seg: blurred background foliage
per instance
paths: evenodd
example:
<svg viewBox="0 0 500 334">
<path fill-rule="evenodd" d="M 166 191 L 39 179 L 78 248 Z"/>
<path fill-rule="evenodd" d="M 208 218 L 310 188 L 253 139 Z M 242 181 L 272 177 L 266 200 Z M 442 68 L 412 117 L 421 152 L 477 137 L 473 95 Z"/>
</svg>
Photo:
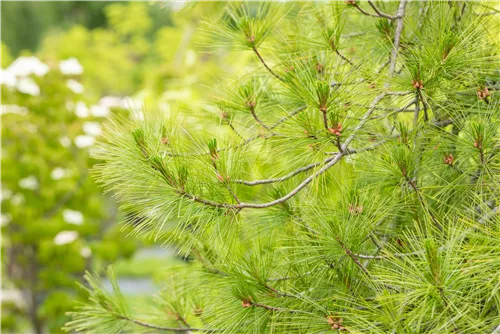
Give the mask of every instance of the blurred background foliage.
<svg viewBox="0 0 500 334">
<path fill-rule="evenodd" d="M 168 113 L 173 109 L 186 111 L 185 115 L 204 111 L 204 101 L 213 91 L 219 76 L 242 67 L 249 59 L 222 49 L 209 53 L 199 50 L 200 34 L 196 34 L 202 19 L 218 13 L 220 3 L 201 3 L 194 5 L 136 2 L 19 2 L 2 2 L 1 19 L 2 121 L 2 333 L 58 333 L 67 319 L 65 314 L 82 296 L 75 283 L 80 281 L 85 270 L 98 271 L 113 262 L 128 292 L 154 288 L 154 283 L 145 277 L 159 277 L 165 264 L 183 264 L 181 260 L 159 249 L 148 247 L 153 241 L 129 237 L 119 223 L 122 219 L 110 195 L 103 195 L 88 171 L 97 161 L 91 157 L 94 143 L 111 114 L 124 115 L 143 109 Z"/>
</svg>

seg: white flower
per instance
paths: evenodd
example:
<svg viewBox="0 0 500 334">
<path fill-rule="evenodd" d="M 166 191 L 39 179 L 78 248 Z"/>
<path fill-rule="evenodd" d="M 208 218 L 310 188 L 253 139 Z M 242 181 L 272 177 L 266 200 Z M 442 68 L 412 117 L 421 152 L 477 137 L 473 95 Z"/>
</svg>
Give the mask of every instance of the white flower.
<svg viewBox="0 0 500 334">
<path fill-rule="evenodd" d="M 131 112 L 131 118 L 139 120 L 144 120 L 144 108 L 143 101 L 140 99 L 134 99 L 128 98 L 126 101 L 127 105 Z"/>
<path fill-rule="evenodd" d="M 76 104 L 75 110 L 75 114 L 80 118 L 84 118 L 89 116 L 89 111 L 86 105 L 83 101 L 78 101 Z"/>
<path fill-rule="evenodd" d="M 71 89 L 74 93 L 78 94 L 82 94 L 84 91 L 84 86 L 80 83 L 77 81 L 73 79 L 71 79 L 66 82 L 67 87 Z"/>
<path fill-rule="evenodd" d="M 28 123 L 27 125 L 26 123 L 26 128 L 28 131 L 28 132 L 32 133 L 36 133 L 38 128 L 37 125 L 36 125 L 32 123 Z"/>
<path fill-rule="evenodd" d="M 94 136 L 98 136 L 102 133 L 101 126 L 98 122 L 85 122 L 83 125 L 83 131 L 88 135 Z"/>
<path fill-rule="evenodd" d="M 19 180 L 18 184 L 21 188 L 25 189 L 34 190 L 38 188 L 39 184 L 37 178 L 33 175 L 31 175 L 23 179 Z"/>
<path fill-rule="evenodd" d="M 93 145 L 95 141 L 95 139 L 93 136 L 85 135 L 80 135 L 75 138 L 75 145 L 79 148 L 83 148 L 88 147 Z"/>
<path fill-rule="evenodd" d="M 34 80 L 30 78 L 24 77 L 25 78 L 20 78 L 17 83 L 17 90 L 22 93 L 28 94 L 34 96 L 38 96 L 40 93 L 40 89 L 39 87 Z"/>
<path fill-rule="evenodd" d="M 15 114 L 23 116 L 27 114 L 28 113 L 28 109 L 25 107 L 20 106 L 16 105 L 2 105 L 1 108 L 1 114 L 7 114 L 12 113 L 10 114 Z"/>
<path fill-rule="evenodd" d="M 91 108 L 90 113 L 95 117 L 105 117 L 109 115 L 110 111 L 108 107 L 101 105 L 93 105 Z"/>
<path fill-rule="evenodd" d="M 7 69 L 5 70 L 1 69 L 0 72 L 0 83 L 9 87 L 13 87 L 12 88 L 16 87 L 17 81 L 17 79 L 15 75 L 11 71 Z"/>
<path fill-rule="evenodd" d="M 75 58 L 73 57 L 66 60 L 60 61 L 59 66 L 60 69 L 63 74 L 68 75 L 79 75 L 83 73 L 83 68 L 79 61 Z"/>
<path fill-rule="evenodd" d="M 6 200 L 11 198 L 13 194 L 13 193 L 10 189 L 4 188 L 2 186 L 1 193 L 1 200 Z"/>
<path fill-rule="evenodd" d="M 59 180 L 66 176 L 67 172 L 66 170 L 60 167 L 57 167 L 52 170 L 50 175 L 53 180 Z"/>
<path fill-rule="evenodd" d="M 102 98 L 101 98 L 99 102 L 99 105 L 109 108 L 127 108 L 126 102 L 121 98 L 120 97 L 110 96 L 106 96 Z"/>
<path fill-rule="evenodd" d="M 71 145 L 71 141 L 70 138 L 66 137 L 61 137 L 60 140 L 61 145 L 64 147 L 69 147 Z"/>
<path fill-rule="evenodd" d="M 67 110 L 70 111 L 72 111 L 74 109 L 75 105 L 76 104 L 72 101 L 67 101 L 65 105 Z"/>
<path fill-rule="evenodd" d="M 186 52 L 185 61 L 186 66 L 190 67 L 194 65 L 196 62 L 196 54 L 193 50 L 189 50 Z"/>
<path fill-rule="evenodd" d="M 0 226 L 4 226 L 9 224 L 12 220 L 12 216 L 11 215 L 7 213 L 8 214 L 0 214 Z"/>
<path fill-rule="evenodd" d="M 11 199 L 11 203 L 14 205 L 20 205 L 24 204 L 25 200 L 24 196 L 20 193 L 16 193 Z"/>
<path fill-rule="evenodd" d="M 82 247 L 80 251 L 80 255 L 85 258 L 89 258 L 91 256 L 92 252 L 90 248 L 88 247 Z"/>
<path fill-rule="evenodd" d="M 68 209 L 66 209 L 62 211 L 64 221 L 70 224 L 76 225 L 80 225 L 83 223 L 84 219 L 83 214 L 79 211 Z"/>
<path fill-rule="evenodd" d="M 78 232 L 74 231 L 60 231 L 54 238 L 53 240 L 54 244 L 59 245 L 69 244 L 77 239 L 79 235 Z"/>
<path fill-rule="evenodd" d="M 30 57 L 19 57 L 9 66 L 7 70 L 15 76 L 18 77 L 25 77 L 34 74 L 37 76 L 44 76 L 49 70 L 49 66 L 40 61 L 37 57 L 32 56 Z"/>
</svg>

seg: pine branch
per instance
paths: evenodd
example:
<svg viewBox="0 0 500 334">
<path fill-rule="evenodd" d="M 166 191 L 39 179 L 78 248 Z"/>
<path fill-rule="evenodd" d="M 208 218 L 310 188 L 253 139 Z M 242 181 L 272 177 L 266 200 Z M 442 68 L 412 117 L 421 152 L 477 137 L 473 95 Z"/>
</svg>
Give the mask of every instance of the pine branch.
<svg viewBox="0 0 500 334">
<path fill-rule="evenodd" d="M 251 113 L 256 122 L 266 129 L 267 130 L 273 134 L 275 133 L 266 125 L 259 119 L 255 112 L 255 106 L 253 105 L 249 107 Z"/>
<path fill-rule="evenodd" d="M 283 82 L 284 80 L 284 79 L 275 73 L 266 63 L 260 54 L 255 45 L 252 45 L 252 49 L 259 59 L 266 69 L 275 77 L 279 80 Z"/>
<path fill-rule="evenodd" d="M 401 18 L 403 16 L 398 15 L 396 16 L 392 16 L 388 14 L 381 12 L 375 5 L 372 1 L 368 0 L 368 3 L 374 10 L 378 15 L 380 17 L 386 18 L 390 20 L 393 20 Z"/>
<path fill-rule="evenodd" d="M 206 329 L 194 328 L 188 327 L 188 328 L 166 327 L 156 325 L 143 322 L 126 316 L 114 313 L 113 313 L 117 318 L 128 321 L 130 322 L 146 328 L 154 329 L 162 331 L 183 332 L 192 332 L 190 331 L 199 332 L 214 333 L 219 331 L 221 330 Z"/>
<path fill-rule="evenodd" d="M 355 2 L 351 2 L 351 3 L 358 11 L 367 16 L 378 18 L 385 18 L 391 20 L 393 20 L 398 19 L 402 17 L 399 13 L 399 11 L 398 10 L 398 15 L 394 16 L 389 15 L 382 12 L 371 2 L 373 1 L 368 1 L 369 5 L 373 8 L 376 13 L 377 14 L 373 14 L 368 12 L 363 9 L 354 1 Z"/>
<path fill-rule="evenodd" d="M 404 24 L 404 18 L 407 4 L 407 0 L 401 0 L 398 8 L 397 15 L 397 23 L 396 27 L 394 40 L 394 44 L 390 59 L 389 77 L 392 77 L 396 66 L 396 59 L 399 52 L 400 42 Z"/>
<path fill-rule="evenodd" d="M 336 54 L 342 59 L 351 65 L 354 65 L 352 61 L 351 61 L 347 58 L 341 53 L 340 52 L 336 47 L 335 50 L 334 48 Z"/>
<path fill-rule="evenodd" d="M 366 275 L 370 276 L 369 272 L 368 271 L 359 261 L 353 252 L 348 248 L 345 245 L 341 240 L 339 237 L 336 237 L 337 242 L 338 242 L 344 251 L 354 262 Z"/>
<path fill-rule="evenodd" d="M 386 255 L 371 255 L 357 254 L 351 253 L 356 257 L 362 259 L 380 260 L 389 259 L 392 257 L 405 257 L 423 254 L 424 253 L 423 249 L 422 251 L 419 251 L 407 253 L 394 253 Z"/>
<path fill-rule="evenodd" d="M 284 176 L 276 178 L 257 180 L 250 181 L 242 180 L 232 180 L 231 182 L 235 183 L 242 184 L 249 186 L 253 186 L 272 183 L 277 183 L 285 181 L 301 173 L 309 170 L 329 162 L 335 158 L 329 158 L 321 162 L 316 162 L 300 168 Z M 392 139 L 398 138 L 401 135 L 395 135 L 388 139 L 382 140 L 378 142 L 367 147 L 356 149 L 347 149 L 344 155 L 352 155 L 363 152 L 373 150 L 378 147 L 382 145 Z M 340 152 L 325 152 L 328 154 L 336 155 Z"/>
<path fill-rule="evenodd" d="M 293 117 L 308 107 L 305 105 L 300 107 L 299 107 L 292 112 L 287 115 L 282 117 L 275 123 L 269 128 L 272 129 L 273 129 L 280 125 L 280 124 Z"/>
</svg>

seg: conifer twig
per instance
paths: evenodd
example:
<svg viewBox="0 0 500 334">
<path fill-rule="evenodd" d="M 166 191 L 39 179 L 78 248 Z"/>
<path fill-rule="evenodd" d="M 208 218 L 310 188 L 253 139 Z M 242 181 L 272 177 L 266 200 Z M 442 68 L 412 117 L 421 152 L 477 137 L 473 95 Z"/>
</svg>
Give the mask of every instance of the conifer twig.
<svg viewBox="0 0 500 334">
<path fill-rule="evenodd" d="M 365 274 L 369 276 L 370 275 L 368 271 L 359 261 L 353 252 L 348 248 L 345 245 L 338 236 L 336 239 L 339 244 L 344 251 L 354 262 Z"/>
<path fill-rule="evenodd" d="M 390 20 L 394 20 L 399 18 L 401 17 L 398 10 L 398 14 L 396 16 L 392 16 L 388 14 L 382 12 L 370 1 L 368 1 L 369 5 L 373 8 L 376 13 L 377 14 L 373 14 L 368 12 L 363 9 L 355 2 L 351 3 L 358 11 L 367 16 L 378 18 L 385 18 Z"/>
<path fill-rule="evenodd" d="M 356 136 L 358 131 L 363 127 L 368 120 L 374 110 L 376 105 L 386 96 L 391 94 L 384 92 L 376 97 L 363 117 L 356 127 L 355 127 L 350 135 L 341 146 L 340 152 L 331 160 L 315 173 L 307 178 L 297 186 L 297 187 L 287 194 L 273 201 L 262 203 L 240 203 L 235 205 L 227 203 L 220 203 L 200 198 L 181 190 L 175 190 L 181 195 L 199 203 L 214 207 L 234 209 L 255 208 L 267 208 L 284 202 L 296 195 L 298 193 L 310 183 L 319 176 L 323 174 L 341 160 L 344 155 L 346 155 L 346 150 L 349 144 L 353 141 Z"/>
<path fill-rule="evenodd" d="M 397 15 L 397 22 L 394 39 L 394 44 L 390 59 L 389 77 L 392 77 L 396 66 L 396 59 L 399 52 L 400 41 L 404 24 L 404 19 L 407 2 L 407 0 L 401 0 L 398 8 Z"/>
<path fill-rule="evenodd" d="M 284 176 L 276 178 L 249 181 L 243 180 L 234 180 L 230 182 L 252 186 L 273 183 L 277 183 L 285 181 L 301 173 L 309 170 L 322 164 L 330 162 L 334 158 L 328 158 L 321 162 L 316 162 L 300 168 Z M 382 145 L 388 141 L 399 137 L 399 135 L 395 135 L 388 139 L 382 140 L 378 142 L 367 147 L 356 149 L 347 149 L 344 155 L 353 155 L 358 153 L 367 151 L 372 150 Z M 328 152 L 327 154 L 337 155 L 340 152 Z"/>
<path fill-rule="evenodd" d="M 337 48 L 334 49 L 334 50 L 337 55 L 342 59 L 351 65 L 354 65 L 352 61 L 351 61 L 341 53 L 339 52 Z"/>
<path fill-rule="evenodd" d="M 135 319 L 119 314 L 113 313 L 116 317 L 133 323 L 143 327 L 159 330 L 163 331 L 182 332 L 189 332 L 191 331 L 202 332 L 213 333 L 218 331 L 216 330 L 210 329 L 192 328 L 188 327 L 188 328 L 166 327 L 156 325 L 148 323 Z"/>
<path fill-rule="evenodd" d="M 266 69 L 275 77 L 279 80 L 283 82 L 284 81 L 283 78 L 278 75 L 269 67 L 260 54 L 255 45 L 252 45 L 252 49 L 259 59 Z"/>
<path fill-rule="evenodd" d="M 368 259 L 379 260 L 388 259 L 392 257 L 404 257 L 418 255 L 422 254 L 425 251 L 414 251 L 416 252 L 404 253 L 394 253 L 386 255 L 371 255 L 357 254 L 353 253 L 354 256 L 358 258 L 364 259 Z"/>
<path fill-rule="evenodd" d="M 372 1 L 368 0 L 368 3 L 374 10 L 378 15 L 380 17 L 386 18 L 390 20 L 394 20 L 399 18 L 402 17 L 398 15 L 396 16 L 392 16 L 388 14 L 381 12 L 375 5 Z"/>
</svg>

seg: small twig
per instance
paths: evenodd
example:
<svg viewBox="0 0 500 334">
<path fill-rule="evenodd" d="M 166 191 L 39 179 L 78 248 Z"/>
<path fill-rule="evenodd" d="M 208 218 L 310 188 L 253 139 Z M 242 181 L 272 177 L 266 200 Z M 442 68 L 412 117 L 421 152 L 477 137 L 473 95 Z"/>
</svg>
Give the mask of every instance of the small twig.
<svg viewBox="0 0 500 334">
<path fill-rule="evenodd" d="M 380 17 L 386 18 L 390 20 L 394 20 L 400 18 L 400 16 L 393 16 L 382 12 L 376 7 L 372 1 L 368 0 L 368 3 L 374 10 L 378 15 Z"/>
<path fill-rule="evenodd" d="M 229 122 L 229 126 L 235 134 L 239 137 L 244 140 L 245 140 L 247 139 L 243 137 L 234 127 L 231 122 Z"/>
<path fill-rule="evenodd" d="M 427 205 L 419 188 L 415 182 L 415 181 L 410 178 L 405 174 L 403 175 L 408 183 L 415 192 L 417 195 L 417 197 L 422 206 L 429 214 L 436 227 L 442 232 L 443 231 L 443 227 L 437 220 L 433 213 L 427 207 Z"/>
<path fill-rule="evenodd" d="M 275 123 L 271 126 L 270 125 L 270 129 L 274 129 L 275 128 L 288 119 L 296 115 L 303 110 L 307 108 L 307 106 L 305 105 L 300 107 L 299 107 L 295 110 L 287 115 L 282 117 Z"/>
<path fill-rule="evenodd" d="M 353 254 L 355 257 L 363 259 L 380 260 L 387 259 L 393 257 L 404 257 L 418 255 L 419 255 L 425 252 L 423 251 L 415 251 L 417 252 L 405 253 L 394 253 L 387 255 L 375 255 Z"/>
<path fill-rule="evenodd" d="M 260 124 L 263 127 L 270 132 L 274 134 L 274 132 L 266 125 L 259 119 L 255 112 L 255 106 L 250 106 L 249 109 L 252 115 L 256 122 Z"/>
<path fill-rule="evenodd" d="M 267 284 L 264 284 L 265 288 L 266 288 L 271 291 L 278 295 L 283 297 L 296 298 L 301 299 L 295 295 L 286 293 L 278 290 Z"/>
<path fill-rule="evenodd" d="M 394 46 L 391 54 L 391 58 L 389 72 L 389 77 L 392 77 L 396 66 L 396 60 L 399 50 L 400 43 L 402 32 L 404 25 L 404 19 L 407 2 L 407 0 L 401 0 L 397 13 L 397 18 L 398 16 L 397 23 L 395 33 L 394 42 Z"/>
<path fill-rule="evenodd" d="M 136 324 L 143 327 L 159 330 L 163 331 L 182 332 L 196 331 L 199 332 L 206 332 L 211 333 L 216 332 L 219 330 L 215 330 L 196 328 L 183 328 L 169 327 L 165 327 L 147 323 L 119 314 L 113 313 L 115 316 L 123 320 L 125 320 Z"/>
<path fill-rule="evenodd" d="M 350 249 L 346 247 L 339 237 L 336 237 L 336 239 L 344 251 L 354 262 L 365 274 L 369 276 L 370 275 L 368 271 L 359 261 L 355 255 Z"/>
<path fill-rule="evenodd" d="M 283 82 L 284 81 L 283 78 L 276 74 L 266 63 L 260 54 L 254 44 L 252 47 L 252 49 L 259 59 L 264 66 L 272 75 L 278 79 Z"/>
<path fill-rule="evenodd" d="M 350 65 L 354 65 L 350 60 L 341 53 L 339 52 L 337 48 L 335 48 L 335 53 L 341 58 L 345 61 L 349 63 Z"/>
</svg>

